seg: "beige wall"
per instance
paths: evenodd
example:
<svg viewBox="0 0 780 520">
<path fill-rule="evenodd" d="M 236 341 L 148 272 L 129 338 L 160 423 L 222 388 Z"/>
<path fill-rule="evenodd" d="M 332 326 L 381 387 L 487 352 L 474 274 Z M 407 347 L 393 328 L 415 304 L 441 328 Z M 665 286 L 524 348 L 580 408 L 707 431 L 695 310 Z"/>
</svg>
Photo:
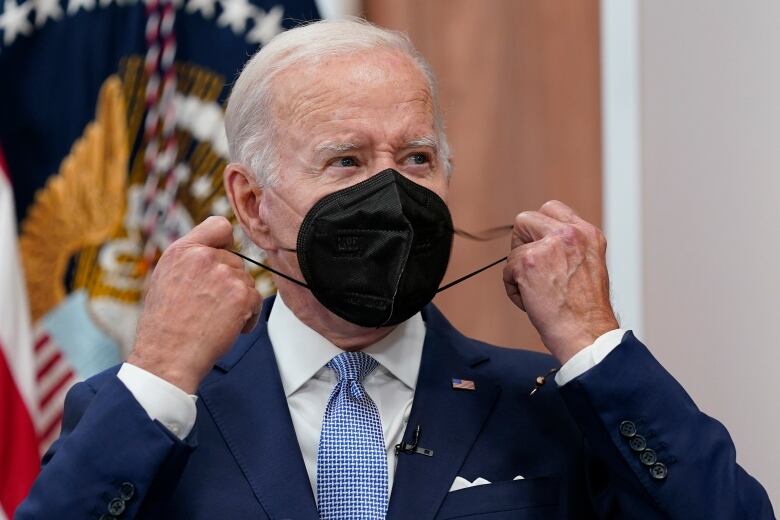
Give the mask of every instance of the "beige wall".
<svg viewBox="0 0 780 520">
<path fill-rule="evenodd" d="M 450 202 L 455 225 L 473 231 L 511 223 L 514 216 L 523 210 L 536 209 L 552 197 L 565 201 L 594 223 L 601 222 L 601 192 L 599 46 L 598 2 L 594 0 L 425 0 L 365 0 L 366 17 L 373 22 L 408 32 L 417 47 L 428 58 L 438 77 L 455 167 Z M 494 343 L 543 349 L 538 336 L 525 315 L 506 298 L 501 276 L 501 267 L 496 267 L 442 294 L 435 300 L 455 325 L 469 335 Z M 508 254 L 509 237 L 488 243 L 473 243 L 457 238 L 446 282 Z"/>
<path fill-rule="evenodd" d="M 737 444 L 739 461 L 765 484 L 777 509 L 780 505 L 780 288 L 780 10 L 780 2 L 769 0 L 734 1 L 730 0 L 656 0 L 640 3 L 641 162 L 644 337 L 665 366 L 680 380 L 702 409 L 724 422 Z"/>
<path fill-rule="evenodd" d="M 780 364 L 780 344 L 774 326 L 780 322 L 780 150 L 780 4 L 773 0 L 651 0 L 602 0 L 602 21 L 607 20 L 604 81 L 605 160 L 604 207 L 616 304 L 627 328 L 635 328 L 665 366 L 680 380 L 702 409 L 726 423 L 738 447 L 738 461 L 763 482 L 776 506 L 780 507 L 780 377 L 773 373 Z M 600 133 L 598 6 L 595 1 L 531 0 L 364 0 L 369 20 L 407 31 L 438 73 L 456 161 L 452 203 L 457 224 L 471 229 L 492 226 L 553 196 L 571 203 L 589 219 L 602 221 Z M 436 300 L 459 327 L 472 335 L 494 342 L 542 347 L 526 319 L 507 304 L 496 270 Z M 501 255 L 504 243 L 458 246 L 452 264 L 452 276 Z"/>
</svg>

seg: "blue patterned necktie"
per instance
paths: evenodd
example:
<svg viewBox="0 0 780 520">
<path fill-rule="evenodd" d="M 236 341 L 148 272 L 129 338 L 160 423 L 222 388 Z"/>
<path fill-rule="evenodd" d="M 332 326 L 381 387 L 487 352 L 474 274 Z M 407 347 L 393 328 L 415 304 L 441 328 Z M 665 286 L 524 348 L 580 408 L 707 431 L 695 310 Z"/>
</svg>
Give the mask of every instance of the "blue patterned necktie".
<svg viewBox="0 0 780 520">
<path fill-rule="evenodd" d="M 333 358 L 327 365 L 337 373 L 338 382 L 331 395 L 324 414 L 317 458 L 317 497 L 320 520 L 380 520 L 385 518 L 388 502 L 388 478 L 387 459 L 381 422 L 377 407 L 365 390 L 362 384 L 363 378 L 378 366 L 378 362 L 363 352 L 344 352 Z"/>
</svg>

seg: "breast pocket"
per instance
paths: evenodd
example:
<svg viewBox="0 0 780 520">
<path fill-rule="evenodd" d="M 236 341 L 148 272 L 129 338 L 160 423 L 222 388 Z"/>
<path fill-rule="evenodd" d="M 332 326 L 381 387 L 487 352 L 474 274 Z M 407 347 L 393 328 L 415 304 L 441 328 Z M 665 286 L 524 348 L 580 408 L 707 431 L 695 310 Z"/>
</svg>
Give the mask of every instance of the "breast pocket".
<svg viewBox="0 0 780 520">
<path fill-rule="evenodd" d="M 558 477 L 542 477 L 538 478 L 506 481 L 470 487 L 448 493 L 435 519 L 439 520 L 464 519 L 494 520 L 515 519 L 519 520 L 546 519 L 552 517 L 557 509 L 559 486 Z"/>
</svg>

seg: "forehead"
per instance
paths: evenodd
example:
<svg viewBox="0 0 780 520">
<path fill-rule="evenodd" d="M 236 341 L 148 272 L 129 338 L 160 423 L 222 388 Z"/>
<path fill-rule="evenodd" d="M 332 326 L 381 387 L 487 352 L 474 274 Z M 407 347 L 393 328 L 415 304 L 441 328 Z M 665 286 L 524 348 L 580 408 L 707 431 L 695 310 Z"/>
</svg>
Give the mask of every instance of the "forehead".
<svg viewBox="0 0 780 520">
<path fill-rule="evenodd" d="M 350 54 L 331 56 L 297 63 L 278 74 L 274 79 L 272 104 L 277 121 L 285 125 L 303 125 L 310 128 L 317 123 L 339 121 L 346 122 L 375 117 L 416 119 L 418 124 L 433 124 L 434 103 L 426 77 L 416 63 L 409 57 L 399 51 L 384 49 L 369 49 Z"/>
</svg>

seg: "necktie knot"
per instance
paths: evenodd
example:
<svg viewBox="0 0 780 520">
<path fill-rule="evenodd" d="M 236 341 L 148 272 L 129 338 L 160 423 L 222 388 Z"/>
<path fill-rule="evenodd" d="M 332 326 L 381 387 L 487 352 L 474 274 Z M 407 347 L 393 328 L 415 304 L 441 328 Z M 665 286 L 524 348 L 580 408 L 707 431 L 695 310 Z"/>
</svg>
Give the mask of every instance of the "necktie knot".
<svg viewBox="0 0 780 520">
<path fill-rule="evenodd" d="M 334 357 L 327 365 L 336 372 L 339 382 L 345 381 L 353 381 L 362 382 L 364 378 L 378 366 L 378 362 L 370 356 L 362 352 L 359 351 L 355 352 L 344 352 Z"/>
</svg>

